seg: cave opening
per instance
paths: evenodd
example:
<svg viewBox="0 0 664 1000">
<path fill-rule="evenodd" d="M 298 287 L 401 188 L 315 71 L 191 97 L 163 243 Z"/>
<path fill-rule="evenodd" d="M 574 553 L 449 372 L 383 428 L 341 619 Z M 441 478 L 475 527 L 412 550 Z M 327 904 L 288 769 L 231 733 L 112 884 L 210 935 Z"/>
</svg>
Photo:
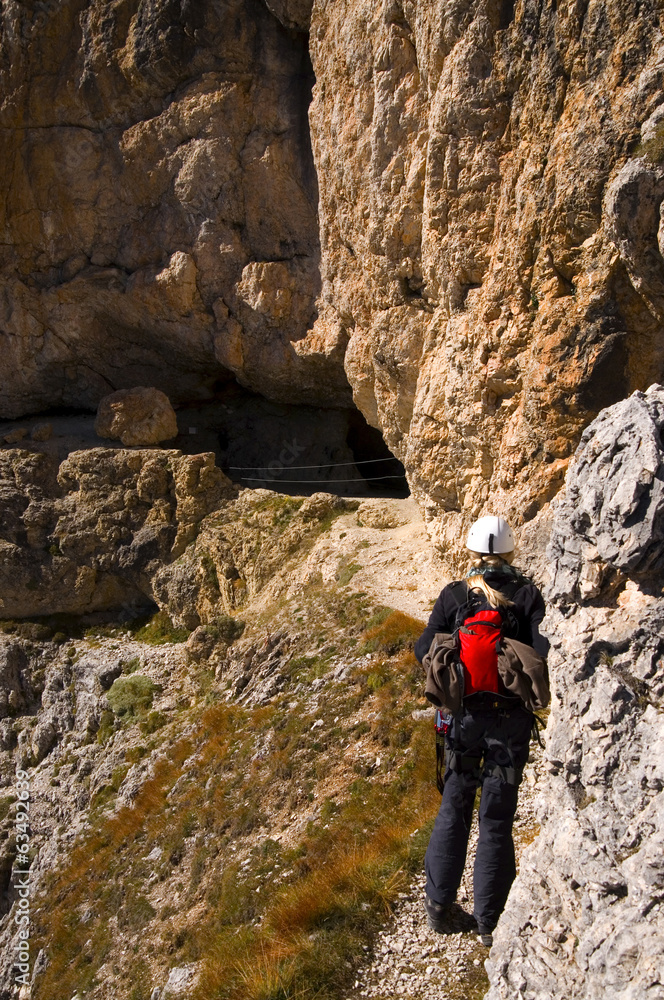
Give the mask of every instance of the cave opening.
<svg viewBox="0 0 664 1000">
<path fill-rule="evenodd" d="M 318 490 L 344 496 L 407 498 L 410 494 L 403 465 L 390 451 L 379 430 L 369 425 L 360 411 L 353 407 L 339 408 L 272 401 L 232 381 L 217 384 L 214 399 L 175 405 L 179 435 L 161 443 L 160 448 L 176 448 L 186 454 L 214 453 L 217 464 L 232 481 L 243 488 L 264 488 L 291 495 L 310 495 Z M 95 431 L 95 413 L 88 408 L 60 406 L 20 418 L 0 422 L 0 442 L 51 454 L 61 462 L 73 451 L 97 447 L 124 448 L 119 440 L 98 437 Z M 48 426 L 48 435 L 35 435 L 36 428 Z M 15 439 L 5 437 L 17 432 Z"/>
<path fill-rule="evenodd" d="M 359 410 L 273 402 L 238 385 L 226 384 L 220 397 L 213 403 L 179 408 L 177 414 L 180 433 L 172 445 L 188 453 L 213 450 L 218 465 L 233 482 L 244 488 L 264 488 L 290 495 L 308 495 L 320 491 L 346 496 L 406 498 L 410 495 L 403 465 L 389 450 L 380 432 L 369 425 Z"/>
</svg>

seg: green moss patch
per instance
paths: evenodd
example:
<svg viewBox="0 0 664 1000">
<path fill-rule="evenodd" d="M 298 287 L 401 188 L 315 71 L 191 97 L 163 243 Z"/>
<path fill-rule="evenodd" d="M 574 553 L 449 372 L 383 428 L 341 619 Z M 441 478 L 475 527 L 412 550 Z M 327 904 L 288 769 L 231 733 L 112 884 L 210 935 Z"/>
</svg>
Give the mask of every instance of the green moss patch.
<svg viewBox="0 0 664 1000">
<path fill-rule="evenodd" d="M 661 165 L 664 161 L 664 121 L 657 126 L 653 136 L 645 142 L 639 143 L 634 152 L 634 156 L 639 157 L 644 157 L 649 162 L 654 165 Z"/>
</svg>

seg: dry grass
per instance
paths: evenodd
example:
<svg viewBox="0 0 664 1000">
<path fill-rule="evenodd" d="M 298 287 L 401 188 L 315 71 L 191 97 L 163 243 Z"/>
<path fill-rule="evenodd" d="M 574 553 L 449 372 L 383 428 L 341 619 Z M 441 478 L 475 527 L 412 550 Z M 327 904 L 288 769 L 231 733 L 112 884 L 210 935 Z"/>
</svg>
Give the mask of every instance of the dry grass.
<svg viewBox="0 0 664 1000">
<path fill-rule="evenodd" d="M 228 703 L 196 708 L 179 722 L 190 727 L 186 737 L 174 738 L 173 723 L 158 730 L 165 754 L 134 801 L 134 807 L 110 816 L 97 810 L 96 827 L 77 845 L 60 871 L 52 875 L 37 905 L 35 947 L 45 947 L 50 963 L 33 988 L 33 1000 L 94 993 L 97 972 L 104 962 L 113 970 L 115 995 L 124 1000 L 150 994 L 150 969 L 199 962 L 200 981 L 188 1000 L 332 1000 L 347 991 L 364 952 L 412 872 L 421 868 L 428 831 L 439 803 L 435 790 L 432 726 L 412 721 L 413 695 L 422 679 L 409 645 L 422 624 L 389 609 L 366 625 L 368 616 L 364 595 L 350 595 L 332 606 L 313 599 L 317 616 L 311 620 L 324 640 L 320 606 L 350 642 L 365 627 L 363 639 L 376 642 L 377 655 L 326 694 L 325 727 L 312 730 L 313 716 L 288 708 L 292 694 L 265 708 L 249 710 Z M 363 748 L 383 757 L 376 773 L 351 757 L 336 801 L 326 800 L 325 777 L 334 768 L 339 781 L 339 740 L 352 747 L 356 725 L 345 721 L 359 708 L 373 720 L 358 726 Z M 317 790 L 318 816 L 291 847 L 283 847 L 264 830 L 275 810 L 309 809 Z M 141 966 L 145 985 L 129 979 L 117 951 L 126 947 L 132 933 L 138 933 L 133 967 Z M 180 894 L 155 913 L 148 880 L 156 872 L 163 895 Z M 162 848 L 161 860 L 153 864 L 144 860 L 155 845 Z M 95 914 L 85 924 L 80 921 L 85 909 Z M 256 756 L 260 745 L 270 749 Z"/>
<path fill-rule="evenodd" d="M 99 825 L 72 852 L 65 868 L 48 880 L 44 894 L 37 902 L 37 941 L 47 947 L 51 962 L 33 990 L 33 1000 L 51 1000 L 56 996 L 71 995 L 90 986 L 97 962 L 90 962 L 90 953 L 103 960 L 110 944 L 106 929 L 108 919 L 124 910 L 131 924 L 138 894 L 122 875 L 159 840 L 172 838 L 176 823 L 167 811 L 167 794 L 181 775 L 183 763 L 193 752 L 197 736 L 208 735 L 207 758 L 227 747 L 234 726 L 226 724 L 219 733 L 221 721 L 228 723 L 232 710 L 214 707 L 203 715 L 197 734 L 176 741 L 155 767 L 153 777 L 145 782 L 131 808 L 124 807 L 115 815 L 101 819 Z M 97 916 L 95 923 L 81 924 L 81 909 L 91 905 Z M 84 950 L 85 942 L 91 939 L 93 945 Z M 122 858 L 130 858 L 124 865 Z"/>
<path fill-rule="evenodd" d="M 364 634 L 365 649 L 369 651 L 380 650 L 389 655 L 393 655 L 414 642 L 421 634 L 425 626 L 422 622 L 401 611 L 393 610 L 386 617 L 367 629 Z"/>
<path fill-rule="evenodd" d="M 193 1000 L 278 1000 L 335 997 L 347 988 L 365 945 L 384 920 L 399 893 L 406 887 L 412 870 L 420 867 L 428 830 L 438 806 L 433 784 L 430 726 L 420 724 L 413 737 L 413 761 L 403 768 L 394 784 L 358 783 L 358 794 L 350 797 L 324 830 L 318 827 L 305 837 L 300 849 L 300 878 L 267 894 L 260 925 L 246 928 L 241 940 L 228 934 L 228 928 L 221 929 L 206 942 L 204 969 Z M 422 832 L 416 839 L 410 836 L 416 827 Z"/>
<path fill-rule="evenodd" d="M 239 961 L 236 966 L 236 972 L 239 985 L 246 1000 L 278 1000 L 278 998 L 294 998 L 298 996 L 292 986 L 296 973 L 296 959 L 285 955 L 280 958 L 275 954 L 271 955 L 263 949 L 261 954 L 254 956 L 249 960 Z"/>
</svg>

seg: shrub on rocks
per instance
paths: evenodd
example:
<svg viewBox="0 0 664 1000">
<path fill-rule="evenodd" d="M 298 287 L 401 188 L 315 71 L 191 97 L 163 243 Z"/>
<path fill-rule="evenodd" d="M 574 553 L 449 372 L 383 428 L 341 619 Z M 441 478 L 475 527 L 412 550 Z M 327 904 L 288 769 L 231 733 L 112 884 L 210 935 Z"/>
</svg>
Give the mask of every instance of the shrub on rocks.
<svg viewBox="0 0 664 1000">
<path fill-rule="evenodd" d="M 132 675 L 119 677 L 113 684 L 107 694 L 108 701 L 115 715 L 135 715 L 151 707 L 156 686 L 150 678 L 144 675 L 136 674 Z"/>
</svg>

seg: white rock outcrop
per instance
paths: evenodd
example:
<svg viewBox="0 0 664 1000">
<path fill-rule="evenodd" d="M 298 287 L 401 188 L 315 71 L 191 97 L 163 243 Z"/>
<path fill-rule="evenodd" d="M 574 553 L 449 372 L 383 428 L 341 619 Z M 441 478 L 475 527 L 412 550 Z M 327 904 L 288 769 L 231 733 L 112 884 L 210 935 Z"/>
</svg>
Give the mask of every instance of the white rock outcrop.
<svg viewBox="0 0 664 1000">
<path fill-rule="evenodd" d="M 662 475 L 664 448 L 660 432 L 664 410 L 664 389 L 656 386 L 603 411 L 585 432 L 568 479 L 567 494 L 558 507 L 549 553 L 553 578 L 548 596 L 552 606 L 546 624 L 553 646 L 550 662 L 554 700 L 547 729 L 546 752 L 548 774 L 541 790 L 539 812 L 541 833 L 525 855 L 496 934 L 488 966 L 492 986 L 486 1000 L 573 1000 L 638 1000 L 664 997 L 664 661 L 664 601 L 661 596 Z"/>
</svg>

